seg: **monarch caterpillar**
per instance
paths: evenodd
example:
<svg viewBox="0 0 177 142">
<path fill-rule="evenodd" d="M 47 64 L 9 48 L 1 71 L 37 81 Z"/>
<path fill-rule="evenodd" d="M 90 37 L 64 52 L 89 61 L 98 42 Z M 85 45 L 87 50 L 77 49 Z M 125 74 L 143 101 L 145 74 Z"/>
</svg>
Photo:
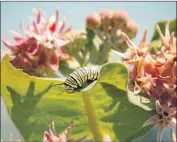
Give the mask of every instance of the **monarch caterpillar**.
<svg viewBox="0 0 177 142">
<path fill-rule="evenodd" d="M 72 93 L 83 88 L 87 83 L 89 83 L 93 82 L 93 81 L 98 79 L 100 73 L 101 67 L 102 66 L 91 66 L 87 67 L 83 67 L 76 70 L 69 75 L 64 82 L 65 83 L 60 84 L 56 84 L 51 87 L 58 85 L 60 85 L 64 84 L 64 88 L 67 93 Z"/>
</svg>

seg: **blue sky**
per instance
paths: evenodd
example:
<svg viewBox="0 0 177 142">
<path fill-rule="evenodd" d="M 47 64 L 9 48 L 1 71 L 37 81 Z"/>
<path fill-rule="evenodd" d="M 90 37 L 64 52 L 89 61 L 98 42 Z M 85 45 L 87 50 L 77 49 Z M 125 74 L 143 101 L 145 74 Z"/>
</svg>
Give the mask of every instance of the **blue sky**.
<svg viewBox="0 0 177 142">
<path fill-rule="evenodd" d="M 20 32 L 19 23 L 21 22 L 27 25 L 30 21 L 28 17 L 33 15 L 32 8 L 40 8 L 44 11 L 50 16 L 54 13 L 57 8 L 60 12 L 60 18 L 62 19 L 67 18 L 67 24 L 72 25 L 73 29 L 80 30 L 78 29 L 84 28 L 85 21 L 85 17 L 90 13 L 95 12 L 99 12 L 104 9 L 109 9 L 116 10 L 123 9 L 128 11 L 130 18 L 136 21 L 139 25 L 139 31 L 137 37 L 134 39 L 137 44 L 140 39 L 142 34 L 145 27 L 149 28 L 148 29 L 148 38 L 152 37 L 154 26 L 158 20 L 170 20 L 176 18 L 176 2 L 1 2 L 1 39 L 6 39 L 12 42 L 12 36 L 9 30 L 14 30 Z M 7 49 L 1 42 L 1 50 Z"/>
</svg>

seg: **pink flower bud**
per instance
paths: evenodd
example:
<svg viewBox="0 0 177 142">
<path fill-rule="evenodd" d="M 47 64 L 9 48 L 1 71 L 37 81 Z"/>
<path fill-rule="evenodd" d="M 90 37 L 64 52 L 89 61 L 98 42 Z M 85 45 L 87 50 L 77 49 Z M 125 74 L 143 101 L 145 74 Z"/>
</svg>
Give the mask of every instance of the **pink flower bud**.
<svg viewBox="0 0 177 142">
<path fill-rule="evenodd" d="M 131 20 L 128 20 L 127 24 L 126 25 L 127 31 L 134 32 L 135 34 L 138 30 L 138 25 L 135 21 Z"/>
<path fill-rule="evenodd" d="M 128 12 L 124 10 L 118 10 L 120 11 L 115 11 L 113 15 L 113 19 L 112 17 L 114 25 L 119 28 L 123 28 L 126 24 L 129 18 L 128 17 Z"/>
<path fill-rule="evenodd" d="M 136 34 L 138 30 L 138 25 L 135 21 L 131 20 L 128 20 L 128 21 L 126 25 L 125 31 L 130 38 L 133 38 Z"/>
<path fill-rule="evenodd" d="M 104 30 L 105 32 L 108 31 L 110 32 L 113 28 L 112 25 L 112 21 L 113 11 L 108 9 L 105 10 L 104 10 L 100 13 L 101 21 L 101 26 Z"/>
<path fill-rule="evenodd" d="M 101 20 L 105 21 L 106 20 L 111 20 L 113 16 L 113 11 L 108 9 L 104 10 L 100 13 Z"/>
<path fill-rule="evenodd" d="M 91 29 L 95 29 L 96 28 L 101 24 L 101 20 L 100 16 L 96 13 L 91 13 L 93 14 L 89 14 L 86 19 L 86 22 L 87 28 Z"/>
</svg>

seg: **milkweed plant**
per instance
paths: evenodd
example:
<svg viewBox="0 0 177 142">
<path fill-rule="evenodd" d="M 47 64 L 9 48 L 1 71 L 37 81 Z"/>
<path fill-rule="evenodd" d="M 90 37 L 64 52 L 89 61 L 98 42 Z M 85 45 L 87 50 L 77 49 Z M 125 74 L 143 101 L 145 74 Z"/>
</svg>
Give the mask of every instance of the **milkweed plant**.
<svg viewBox="0 0 177 142">
<path fill-rule="evenodd" d="M 145 29 L 138 46 L 131 40 L 136 37 L 139 25 L 129 17 L 128 12 L 124 10 L 120 10 L 114 11 L 107 9 L 97 13 L 92 13 L 87 16 L 85 22 L 85 29 L 77 31 L 66 25 L 66 20 L 61 20 L 59 16 L 59 10 L 55 11 L 54 15 L 48 18 L 41 9 L 34 10 L 35 17 L 27 27 L 20 24 L 22 34 L 12 31 L 14 42 L 10 44 L 7 40 L 3 39 L 2 43 L 9 49 L 9 53 L 2 58 L 1 65 L 2 69 L 1 74 L 1 94 L 7 108 L 10 117 L 25 141 L 62 142 L 101 141 L 105 142 L 118 141 L 134 141 L 142 139 L 154 126 L 157 126 L 157 142 L 163 141 L 164 128 L 171 127 L 170 135 L 173 142 L 177 141 L 174 128 L 176 128 L 176 26 L 176 19 L 169 21 L 161 21 L 156 24 L 154 34 L 150 41 L 147 40 L 148 29 Z M 100 72 L 95 72 L 91 67 L 96 65 L 101 67 Z M 68 86 L 76 89 L 71 93 L 66 92 Z M 14 141 L 11 135 L 8 142 Z M 73 72 L 80 68 L 84 68 L 75 72 Z M 85 66 L 89 67 L 84 71 Z M 117 57 L 113 60 L 113 55 Z M 58 95 L 61 91 L 63 95 Z M 87 84 L 83 85 L 84 80 Z M 17 138 L 16 142 L 21 141 Z"/>
</svg>

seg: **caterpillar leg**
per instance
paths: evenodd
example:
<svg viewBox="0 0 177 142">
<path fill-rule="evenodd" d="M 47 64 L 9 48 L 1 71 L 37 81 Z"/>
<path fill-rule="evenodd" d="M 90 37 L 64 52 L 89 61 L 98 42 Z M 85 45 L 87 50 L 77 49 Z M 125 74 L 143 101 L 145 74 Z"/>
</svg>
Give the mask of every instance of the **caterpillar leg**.
<svg viewBox="0 0 177 142">
<path fill-rule="evenodd" d="M 65 89 L 68 94 L 74 93 L 75 91 L 75 89 L 74 88 L 70 86 L 66 86 Z"/>
</svg>

